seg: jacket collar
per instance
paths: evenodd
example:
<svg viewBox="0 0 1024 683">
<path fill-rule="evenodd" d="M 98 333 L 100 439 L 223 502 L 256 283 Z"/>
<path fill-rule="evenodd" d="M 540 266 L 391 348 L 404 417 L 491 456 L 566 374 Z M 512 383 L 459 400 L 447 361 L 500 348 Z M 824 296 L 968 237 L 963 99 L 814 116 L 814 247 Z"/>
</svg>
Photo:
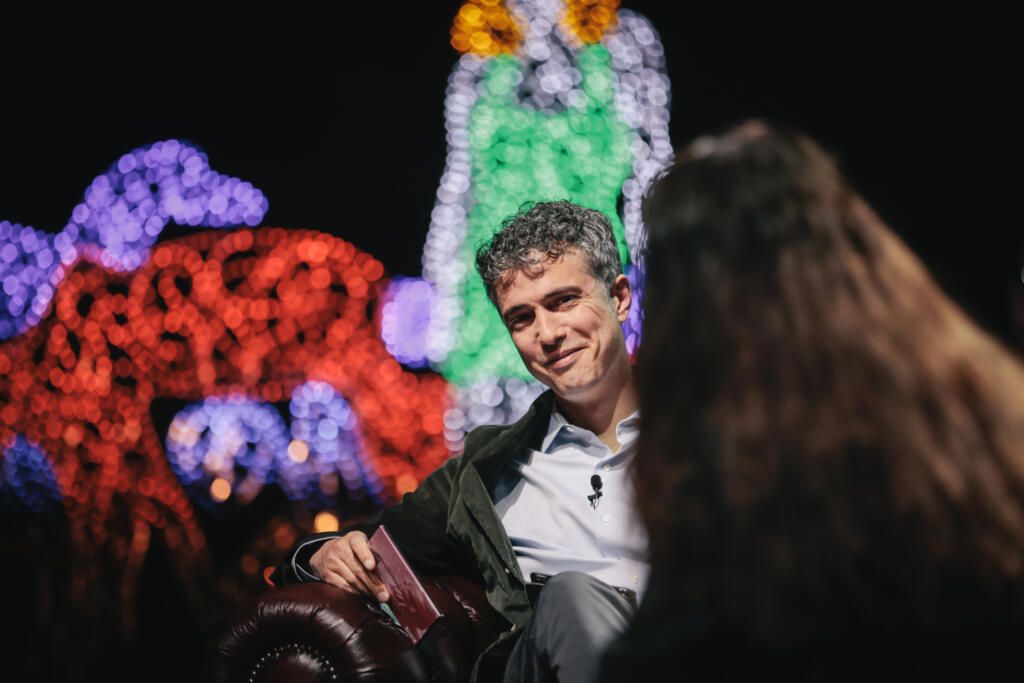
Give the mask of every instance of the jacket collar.
<svg viewBox="0 0 1024 683">
<path fill-rule="evenodd" d="M 527 449 L 539 450 L 546 435 L 555 399 L 553 392 L 549 389 L 542 393 L 518 421 L 505 428 L 494 438 L 470 458 L 486 486 L 490 487 L 507 462 Z"/>
<path fill-rule="evenodd" d="M 511 426 L 485 426 L 473 431 L 476 436 L 472 445 L 467 439 L 465 456 L 473 466 L 464 467 L 460 476 L 459 496 L 451 501 L 457 507 L 463 504 L 479 526 L 507 574 L 514 577 L 521 584 L 525 583 L 509 539 L 490 498 L 490 493 L 501 470 L 509 460 L 521 454 L 524 448 L 539 447 L 546 433 L 554 401 L 554 393 L 547 391 L 536 399 L 523 417 Z M 474 448 L 478 439 L 482 444 L 478 451 Z M 524 604 L 528 613 L 528 606 L 523 595 Z"/>
</svg>

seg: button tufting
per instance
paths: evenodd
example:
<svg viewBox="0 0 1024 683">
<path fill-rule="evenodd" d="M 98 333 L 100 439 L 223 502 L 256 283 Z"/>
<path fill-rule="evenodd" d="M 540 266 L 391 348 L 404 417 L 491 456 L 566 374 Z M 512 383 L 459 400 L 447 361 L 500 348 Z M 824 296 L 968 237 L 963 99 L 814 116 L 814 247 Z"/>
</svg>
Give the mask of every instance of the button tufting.
<svg viewBox="0 0 1024 683">
<path fill-rule="evenodd" d="M 263 654 L 253 668 L 248 679 L 250 683 L 255 683 L 260 677 L 261 670 L 269 663 L 294 652 L 304 654 L 314 659 L 317 663 L 328 675 L 330 681 L 337 683 L 339 679 L 332 663 L 322 652 L 312 647 L 295 643 L 291 643 L 283 646 L 278 646 Z"/>
</svg>

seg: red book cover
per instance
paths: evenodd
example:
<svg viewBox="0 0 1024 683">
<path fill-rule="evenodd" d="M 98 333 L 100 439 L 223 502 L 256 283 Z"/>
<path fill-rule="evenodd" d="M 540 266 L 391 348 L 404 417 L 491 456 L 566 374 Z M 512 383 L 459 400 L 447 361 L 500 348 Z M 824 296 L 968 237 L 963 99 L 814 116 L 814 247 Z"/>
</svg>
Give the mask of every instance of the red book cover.
<svg viewBox="0 0 1024 683">
<path fill-rule="evenodd" d="M 383 526 L 370 537 L 369 546 L 376 562 L 376 572 L 389 593 L 390 598 L 388 604 L 398 621 L 415 643 L 419 642 L 430 627 L 441 615 L 441 613 Z"/>
</svg>

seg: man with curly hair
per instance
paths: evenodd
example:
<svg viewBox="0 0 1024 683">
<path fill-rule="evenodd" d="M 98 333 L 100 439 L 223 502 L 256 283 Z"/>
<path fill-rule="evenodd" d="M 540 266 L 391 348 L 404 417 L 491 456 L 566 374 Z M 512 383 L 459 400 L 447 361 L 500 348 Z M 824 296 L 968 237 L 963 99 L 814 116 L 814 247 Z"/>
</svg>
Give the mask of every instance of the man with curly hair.
<svg viewBox="0 0 1024 683">
<path fill-rule="evenodd" d="M 374 559 L 367 546 L 367 536 L 384 524 L 412 566 L 425 575 L 460 573 L 483 583 L 492 606 L 509 622 L 509 629 L 476 660 L 473 680 L 593 680 L 603 647 L 627 625 L 647 578 L 647 539 L 636 520 L 627 471 L 635 448 L 639 425 L 637 390 L 622 330 L 632 302 L 632 289 L 624 274 L 610 221 L 603 213 L 566 202 L 544 202 L 527 206 L 506 220 L 492 239 L 477 250 L 476 264 L 487 291 L 529 372 L 548 388 L 515 425 L 479 427 L 467 436 L 463 455 L 452 458 L 423 481 L 418 489 L 363 523 L 341 531 L 307 536 L 289 552 L 272 578 L 278 584 L 320 579 L 350 592 L 385 602 L 389 596 L 374 571 Z"/>
</svg>

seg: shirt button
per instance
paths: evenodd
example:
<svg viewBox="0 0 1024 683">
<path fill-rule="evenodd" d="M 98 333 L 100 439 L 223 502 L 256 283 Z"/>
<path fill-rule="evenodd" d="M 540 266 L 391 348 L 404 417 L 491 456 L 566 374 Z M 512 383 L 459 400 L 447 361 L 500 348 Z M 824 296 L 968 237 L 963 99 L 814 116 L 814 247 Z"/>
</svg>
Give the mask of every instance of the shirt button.
<svg viewBox="0 0 1024 683">
<path fill-rule="evenodd" d="M 611 471 L 612 467 L 609 465 L 604 465 L 602 469 L 606 472 L 607 472 Z"/>
<path fill-rule="evenodd" d="M 506 574 L 510 574 L 510 570 L 507 568 L 504 569 L 504 570 Z"/>
<path fill-rule="evenodd" d="M 611 515 L 607 514 L 602 517 L 602 521 L 606 523 L 610 523 L 612 518 L 611 519 Z"/>
<path fill-rule="evenodd" d="M 633 577 L 632 575 L 631 582 L 634 584 L 638 584 L 639 580 L 639 577 L 635 575 Z"/>
</svg>

